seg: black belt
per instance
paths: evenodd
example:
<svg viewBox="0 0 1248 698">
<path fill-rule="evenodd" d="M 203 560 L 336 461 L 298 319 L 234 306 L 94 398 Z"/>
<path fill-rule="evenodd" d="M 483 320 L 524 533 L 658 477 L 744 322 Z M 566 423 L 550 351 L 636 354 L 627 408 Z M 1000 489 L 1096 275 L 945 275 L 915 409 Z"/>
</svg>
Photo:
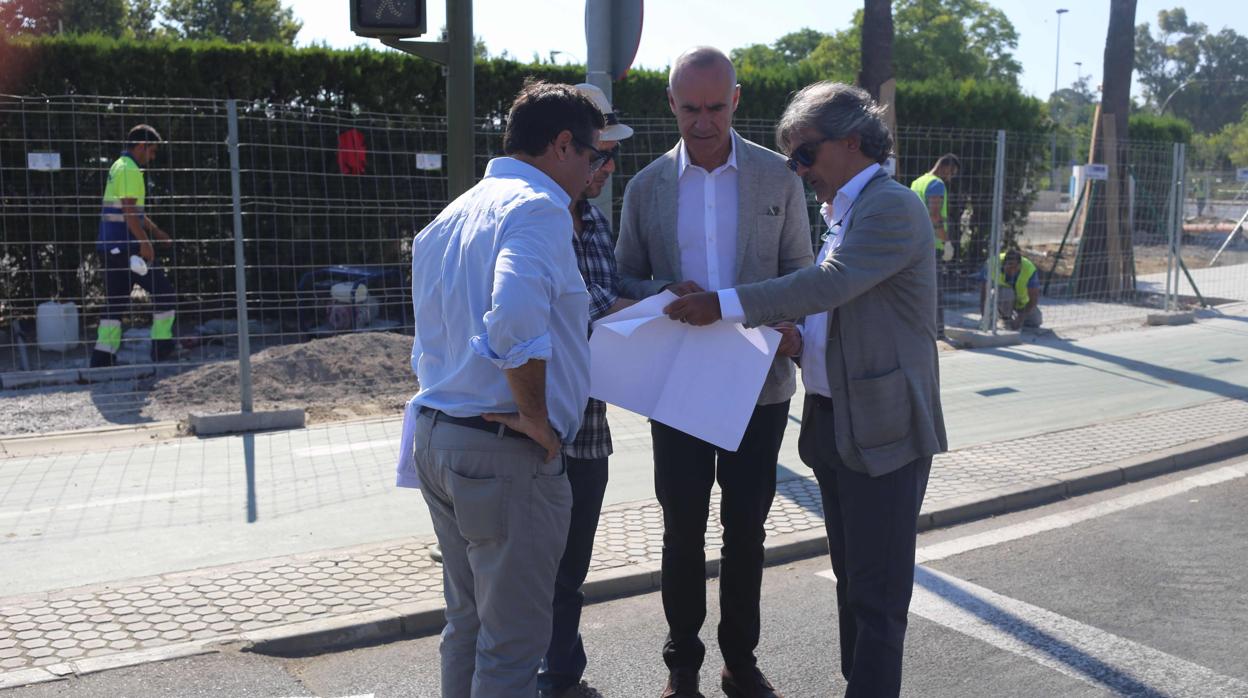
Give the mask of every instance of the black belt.
<svg viewBox="0 0 1248 698">
<path fill-rule="evenodd" d="M 422 406 L 418 409 L 420 414 L 431 416 L 437 421 L 475 429 L 501 436 L 532 440 L 528 435 L 507 427 L 501 423 L 491 422 L 479 416 L 467 417 L 456 417 L 431 407 Z"/>
</svg>

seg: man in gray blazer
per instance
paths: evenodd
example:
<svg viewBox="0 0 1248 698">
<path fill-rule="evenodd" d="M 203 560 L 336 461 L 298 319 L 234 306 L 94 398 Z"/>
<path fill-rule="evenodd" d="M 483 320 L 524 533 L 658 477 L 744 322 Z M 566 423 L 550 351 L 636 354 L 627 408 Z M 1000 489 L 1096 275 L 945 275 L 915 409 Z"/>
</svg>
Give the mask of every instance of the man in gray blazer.
<svg viewBox="0 0 1248 698">
<path fill-rule="evenodd" d="M 810 266 L 813 260 L 809 220 L 801 181 L 786 169 L 783 156 L 741 138 L 730 126 L 741 93 L 730 60 L 716 49 L 696 47 L 678 58 L 670 74 L 668 98 L 683 139 L 675 147 L 635 175 L 625 192 L 616 254 L 623 296 L 643 298 L 667 288 L 678 295 L 770 279 Z M 728 696 L 777 696 L 758 668 L 754 653 L 760 634 L 759 599 L 763 562 L 764 524 L 775 493 L 777 461 L 795 383 L 792 356 L 801 340 L 792 323 L 785 323 L 781 354 L 772 367 L 738 451 L 729 452 L 658 422 L 652 422 L 656 492 L 663 509 L 665 527 L 662 566 L 662 596 L 669 629 L 663 652 L 670 676 L 662 696 L 698 696 L 698 678 L 705 651 L 698 634 L 706 616 L 704 543 L 712 485 L 718 480 L 722 491 L 721 520 L 724 528 L 720 582 L 719 644 L 725 662 L 720 681 Z"/>
<path fill-rule="evenodd" d="M 806 316 L 801 356 L 806 393 L 798 452 L 819 480 L 833 568 L 836 577 L 842 672 L 848 683 L 847 696 L 896 696 L 900 693 L 902 650 L 912 587 L 917 520 L 934 454 L 948 449 L 940 401 L 935 319 L 935 265 L 931 250 L 933 231 L 925 205 L 879 168 L 892 148 L 892 136 L 882 118 L 882 110 L 864 90 L 839 83 L 818 83 L 796 94 L 777 127 L 777 138 L 792 167 L 831 208 L 831 228 L 819 264 L 783 278 L 741 286 L 719 294 L 699 293 L 682 296 L 666 308 L 670 318 L 699 325 L 722 319 L 757 325 L 792 316 Z"/>
</svg>

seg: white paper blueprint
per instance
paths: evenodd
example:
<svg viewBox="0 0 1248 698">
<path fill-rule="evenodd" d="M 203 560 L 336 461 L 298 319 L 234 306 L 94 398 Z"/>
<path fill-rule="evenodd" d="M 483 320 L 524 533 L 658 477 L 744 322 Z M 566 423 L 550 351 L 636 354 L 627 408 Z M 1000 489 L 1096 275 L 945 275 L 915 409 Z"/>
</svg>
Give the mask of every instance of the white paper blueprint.
<svg viewBox="0 0 1248 698">
<path fill-rule="evenodd" d="M 591 342 L 591 396 L 650 418 L 730 451 L 738 449 L 782 336 L 770 328 L 747 329 L 736 323 L 717 322 L 705 327 L 694 327 L 668 319 L 661 310 L 677 297 L 667 290 L 595 322 Z"/>
</svg>

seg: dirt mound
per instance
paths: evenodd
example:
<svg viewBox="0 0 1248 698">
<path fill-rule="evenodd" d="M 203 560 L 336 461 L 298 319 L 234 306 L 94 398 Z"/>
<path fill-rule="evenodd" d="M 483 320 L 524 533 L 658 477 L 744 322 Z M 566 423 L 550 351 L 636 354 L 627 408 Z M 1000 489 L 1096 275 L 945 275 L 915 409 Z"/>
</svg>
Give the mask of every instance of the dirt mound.
<svg viewBox="0 0 1248 698">
<path fill-rule="evenodd" d="M 315 340 L 303 344 L 272 347 L 251 356 L 254 409 L 307 408 L 310 422 L 325 421 L 398 412 L 418 387 L 410 366 L 411 337 L 385 332 L 362 332 Z M 154 419 L 184 419 L 192 412 L 226 412 L 239 410 L 239 380 L 237 364 L 233 361 L 210 364 L 160 380 L 154 385 L 143 414 Z"/>
</svg>

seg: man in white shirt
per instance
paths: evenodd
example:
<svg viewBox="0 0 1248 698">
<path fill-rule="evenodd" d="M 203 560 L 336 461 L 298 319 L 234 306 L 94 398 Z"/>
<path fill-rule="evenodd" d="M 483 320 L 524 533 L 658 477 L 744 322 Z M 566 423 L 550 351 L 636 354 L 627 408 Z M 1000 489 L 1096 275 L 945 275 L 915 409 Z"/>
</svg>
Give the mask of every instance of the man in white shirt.
<svg viewBox="0 0 1248 698">
<path fill-rule="evenodd" d="M 786 169 L 783 156 L 740 138 L 730 126 L 741 92 L 731 63 L 721 51 L 706 47 L 689 50 L 675 61 L 669 80 L 668 99 L 682 137 L 677 146 L 636 174 L 625 191 L 616 253 L 623 295 L 640 299 L 667 289 L 679 295 L 775 278 L 808 266 L 813 262 L 808 211 L 800 179 Z M 728 696 L 778 696 L 758 668 L 754 652 L 759 640 L 759 595 L 762 575 L 764 524 L 775 493 L 777 458 L 796 381 L 791 360 L 801 342 L 791 323 L 786 323 L 780 357 L 774 362 L 738 451 L 730 452 L 652 420 L 656 492 L 664 511 L 662 594 L 669 631 L 663 652 L 670 676 L 662 696 L 698 696 L 699 671 L 706 651 L 698 635 L 706 615 L 704 542 L 712 485 L 718 480 L 722 493 L 720 516 L 724 529 L 720 576 L 720 622 L 717 635 L 724 661 L 720 682 Z"/>
<path fill-rule="evenodd" d="M 537 671 L 550 639 L 556 572 L 568 535 L 572 495 L 561 450 L 578 434 L 589 391 L 588 295 L 571 243 L 573 228 L 569 207 L 608 157 L 594 146 L 604 125 L 602 113 L 572 86 L 528 82 L 512 105 L 504 138 L 504 156 L 490 160 L 483 179 L 443 210 L 413 241 L 413 305 L 416 326 L 411 361 L 421 386 L 406 413 L 398 485 L 421 487 L 442 552 L 446 623 L 440 647 L 443 698 L 537 696 Z"/>
</svg>

